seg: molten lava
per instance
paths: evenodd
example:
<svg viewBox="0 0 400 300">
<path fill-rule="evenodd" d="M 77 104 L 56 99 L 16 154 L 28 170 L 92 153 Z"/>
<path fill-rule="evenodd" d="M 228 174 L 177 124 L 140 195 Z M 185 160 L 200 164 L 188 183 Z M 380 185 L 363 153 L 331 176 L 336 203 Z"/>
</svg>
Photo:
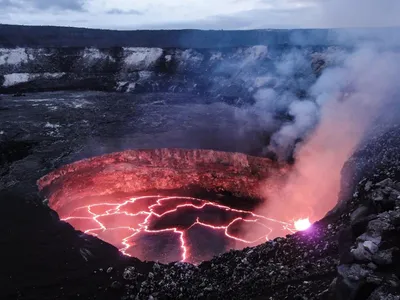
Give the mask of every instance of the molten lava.
<svg viewBox="0 0 400 300">
<path fill-rule="evenodd" d="M 87 234 L 91 234 L 119 247 L 120 251 L 127 255 L 143 258 L 149 257 L 154 259 L 153 255 L 143 254 L 141 244 L 145 240 L 157 234 L 159 239 L 167 234 L 166 241 L 161 248 L 152 250 L 161 254 L 159 260 L 164 261 L 163 257 L 168 257 L 167 261 L 174 260 L 199 262 L 227 249 L 221 249 L 200 255 L 192 245 L 196 240 L 196 230 L 205 234 L 213 232 L 218 235 L 223 235 L 224 240 L 233 248 L 259 244 L 269 239 L 269 234 L 281 235 L 295 232 L 292 224 L 258 215 L 249 211 L 236 209 L 199 199 L 188 197 L 141 196 L 117 203 L 99 203 L 85 206 L 74 209 L 70 216 L 63 219 Z M 245 225 L 262 227 L 264 234 L 252 238 L 242 237 L 240 229 Z M 168 243 L 174 243 L 179 245 L 179 252 L 174 248 L 168 249 Z M 224 216 L 217 219 L 216 216 Z M 257 230 L 259 235 L 261 230 Z"/>
<path fill-rule="evenodd" d="M 257 245 L 271 238 L 286 235 L 305 228 L 310 225 L 308 219 L 295 222 L 264 217 L 253 212 L 260 203 L 261 186 L 266 187 L 265 180 L 269 178 L 284 178 L 289 168 L 268 159 L 248 156 L 243 154 L 204 150 L 164 149 L 154 150 L 132 150 L 100 156 L 67 165 L 51 173 L 39 180 L 38 184 L 40 189 L 49 200 L 50 207 L 57 211 L 61 219 L 68 222 L 77 229 L 98 237 L 116 246 L 125 254 L 145 260 L 156 260 L 162 262 L 183 261 L 197 263 L 229 250 Z"/>
<path fill-rule="evenodd" d="M 300 219 L 294 222 L 294 226 L 297 231 L 302 231 L 306 230 L 311 227 L 311 223 L 309 219 L 309 218 L 305 219 Z"/>
</svg>

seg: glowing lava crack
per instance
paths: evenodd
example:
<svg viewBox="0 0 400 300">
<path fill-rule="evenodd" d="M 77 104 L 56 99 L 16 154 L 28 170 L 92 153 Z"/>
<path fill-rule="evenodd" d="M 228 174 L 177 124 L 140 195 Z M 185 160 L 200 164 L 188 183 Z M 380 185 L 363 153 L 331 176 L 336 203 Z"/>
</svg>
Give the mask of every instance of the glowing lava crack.
<svg viewBox="0 0 400 300">
<path fill-rule="evenodd" d="M 295 232 L 291 224 L 268 218 L 247 211 L 234 209 L 207 201 L 188 197 L 176 197 L 144 196 L 135 198 L 116 204 L 102 203 L 76 208 L 70 216 L 64 219 L 76 227 L 81 229 L 88 233 L 96 236 L 115 245 L 119 245 L 120 250 L 126 255 L 142 257 L 139 252 L 142 247 L 135 247 L 143 237 L 149 234 L 158 234 L 167 232 L 175 234 L 179 240 L 180 254 L 180 261 L 203 261 L 206 257 L 195 257 L 191 250 L 190 241 L 186 238 L 190 230 L 197 226 L 216 231 L 222 231 L 227 240 L 231 240 L 232 245 L 254 245 L 267 240 L 273 231 Z M 243 228 L 243 223 L 251 223 L 252 226 L 256 225 L 264 227 L 265 234 L 251 240 L 240 237 L 239 228 Z M 216 211 L 210 215 L 210 210 L 223 211 L 228 218 L 227 220 L 206 217 L 216 215 Z M 179 223 L 174 224 L 174 213 L 184 216 L 180 210 L 186 210 L 186 220 L 179 219 Z M 141 210 L 134 208 L 142 206 L 140 202 L 146 203 L 147 209 Z M 190 210 L 198 211 L 198 214 L 190 214 Z M 118 218 L 118 227 L 112 225 Z M 163 224 L 161 229 L 159 224 Z"/>
<path fill-rule="evenodd" d="M 242 154 L 203 150 L 165 149 L 133 150 L 110 154 L 81 161 L 63 167 L 38 180 L 39 187 L 49 200 L 49 205 L 58 212 L 62 220 L 67 221 L 77 229 L 98 237 L 116 246 L 125 254 L 145 260 L 156 260 L 161 262 L 184 261 L 197 263 L 211 258 L 230 249 L 238 249 L 259 244 L 271 238 L 306 229 L 309 225 L 308 220 L 291 221 L 268 218 L 253 212 L 258 203 L 254 201 L 259 198 L 260 184 L 265 184 L 263 180 L 271 176 L 285 176 L 287 168 L 263 158 L 252 157 Z"/>
</svg>

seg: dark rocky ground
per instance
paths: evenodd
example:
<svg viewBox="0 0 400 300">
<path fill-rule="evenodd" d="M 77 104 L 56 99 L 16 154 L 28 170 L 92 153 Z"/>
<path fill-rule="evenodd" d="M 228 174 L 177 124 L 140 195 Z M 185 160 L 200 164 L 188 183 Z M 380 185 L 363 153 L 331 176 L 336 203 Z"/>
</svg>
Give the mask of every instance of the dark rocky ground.
<svg viewBox="0 0 400 300">
<path fill-rule="evenodd" d="M 43 199 L 37 194 L 36 180 L 50 171 L 66 163 L 86 157 L 129 148 L 170 147 L 211 148 L 230 151 L 256 152 L 261 143 L 257 134 L 251 136 L 238 134 L 241 123 L 232 118 L 233 111 L 219 103 L 207 104 L 193 98 L 190 106 L 185 105 L 185 98 L 171 98 L 154 95 L 149 98 L 116 97 L 111 94 L 41 94 L 18 98 L 6 96 L 0 100 L 0 198 L 2 202 L 0 220 L 2 251 L 0 299 L 257 299 L 399 299 L 399 238 L 400 126 L 375 127 L 344 168 L 340 204 L 334 212 L 307 231 L 274 240 L 254 248 L 230 252 L 198 266 L 182 264 L 159 265 L 122 257 L 114 247 L 75 231 L 71 226 L 58 220 L 58 215 L 42 204 Z M 160 105 L 159 101 L 167 98 L 167 102 Z M 244 135 L 249 143 L 243 143 Z"/>
<path fill-rule="evenodd" d="M 36 180 L 62 165 L 84 158 L 125 149 L 167 147 L 200 148 L 249 152 L 261 147 L 260 137 L 255 135 L 249 139 L 247 144 L 242 143 L 237 128 L 243 124 L 233 118 L 234 109 L 224 104 L 190 96 L 161 94 L 137 96 L 95 93 L 60 93 L 29 94 L 23 97 L 0 96 L 0 199 L 4 205 L 0 211 L 3 257 L 1 298 L 45 299 L 67 298 L 79 291 L 83 298 L 99 298 L 105 288 L 109 286 L 110 275 L 101 273 L 98 269 L 126 263 L 115 248 L 94 239 L 85 242 L 68 224 L 59 222 L 57 214 L 42 204 L 43 200 L 38 194 Z M 88 249 L 93 255 L 86 261 L 83 249 Z"/>
<path fill-rule="evenodd" d="M 131 48 L 117 47 L 107 48 L 59 47 L 0 48 L 0 94 L 9 94 L 36 92 L 67 91 L 90 91 L 119 92 L 135 94 L 152 93 L 183 93 L 218 98 L 222 101 L 239 104 L 255 101 L 254 92 L 261 87 L 269 88 L 273 87 L 280 91 L 290 90 L 300 98 L 307 96 L 306 91 L 315 78 L 327 64 L 333 49 L 339 49 L 338 47 L 319 46 L 277 45 L 262 46 L 257 45 L 252 47 L 233 47 L 220 49 L 215 47 L 210 49 L 186 48 Z M 306 63 L 299 63 L 296 74 L 297 80 L 285 78 L 283 85 L 281 80 L 264 80 L 272 72 L 276 73 L 279 66 L 292 53 L 303 56 Z M 345 51 L 346 47 L 341 47 L 340 51 Z"/>
</svg>

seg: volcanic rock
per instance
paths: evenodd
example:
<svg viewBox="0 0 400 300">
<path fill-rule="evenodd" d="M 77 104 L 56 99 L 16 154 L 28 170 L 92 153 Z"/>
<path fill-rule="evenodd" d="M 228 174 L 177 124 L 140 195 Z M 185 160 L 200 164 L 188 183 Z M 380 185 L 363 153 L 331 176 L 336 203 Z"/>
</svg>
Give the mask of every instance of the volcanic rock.
<svg viewBox="0 0 400 300">
<path fill-rule="evenodd" d="M 108 282 L 109 287 L 114 281 L 123 283 L 121 290 L 123 299 L 147 299 L 151 296 L 155 299 L 259 299 L 259 297 L 277 299 L 291 299 L 295 296 L 310 299 L 323 299 L 332 293 L 336 299 L 396 299 L 400 294 L 397 287 L 398 281 L 392 274 L 399 274 L 397 248 L 399 247 L 398 234 L 399 210 L 393 210 L 378 212 L 369 200 L 372 192 L 383 188 L 375 184 L 389 176 L 384 172 L 376 178 L 372 175 L 380 174 L 380 167 L 372 173 L 370 190 L 365 191 L 364 186 L 368 180 L 356 185 L 355 189 L 361 191 L 344 203 L 337 215 L 333 214 L 313 225 L 312 230 L 297 233 L 286 238 L 278 238 L 253 248 L 229 252 L 196 266 L 188 264 L 167 264 L 151 263 L 147 266 L 135 261 L 113 267 L 113 279 Z M 360 205 L 364 205 L 372 215 L 364 215 L 359 221 L 366 220 L 355 235 L 353 226 L 358 222 L 351 224 L 350 216 Z M 367 252 L 373 254 L 371 259 L 380 258 L 383 265 L 378 261 L 371 263 L 369 255 L 365 262 L 351 255 L 351 247 L 356 249 L 361 246 Z M 348 255 L 353 258 L 348 261 L 341 261 L 339 268 L 339 247 L 341 255 Z M 393 172 L 391 179 L 395 184 L 398 177 Z M 105 261 L 103 265 L 104 270 L 111 265 Z M 339 231 L 343 232 L 340 239 L 336 238 Z M 390 193 L 382 193 L 386 197 L 390 197 Z M 87 248 L 84 242 L 83 248 Z M 381 153 L 378 148 L 377 153 Z"/>
<path fill-rule="evenodd" d="M 359 221 L 363 218 L 368 215 L 368 208 L 365 206 L 360 206 L 351 214 L 350 219 L 353 225 Z"/>
<path fill-rule="evenodd" d="M 352 253 L 356 260 L 361 261 L 370 261 L 372 258 L 373 253 L 371 253 L 369 249 L 369 248 L 364 244 L 368 242 L 363 242 L 365 243 L 359 243 L 356 249 L 354 249 L 350 252 Z M 372 244 L 372 242 L 368 241 L 369 242 Z"/>
<path fill-rule="evenodd" d="M 46 199 L 37 196 L 35 182 L 37 178 L 60 166 L 75 160 L 82 154 L 84 135 L 108 135 L 107 126 L 74 127 L 74 123 L 91 116 L 105 115 L 107 105 L 73 113 L 63 110 L 67 120 L 60 137 L 43 137 L 40 130 L 32 134 L 23 124 L 2 122 L 2 130 L 8 130 L 18 142 L 34 137 L 38 144 L 13 148 L 6 142 L 6 157 L 2 162 L 1 187 L 7 187 L 15 193 L 1 193 L 0 198 L 8 203 L 1 210 L 1 235 L 5 242 L 3 256 L 7 258 L 3 264 L 1 299 L 72 299 L 78 295 L 85 299 L 150 299 L 291 299 L 295 296 L 310 299 L 325 299 L 327 294 L 333 293 L 337 299 L 398 299 L 400 294 L 398 289 L 399 263 L 399 236 L 400 206 L 396 197 L 400 179 L 399 126 L 368 135 L 368 142 L 361 145 L 343 168 L 342 190 L 339 197 L 340 203 L 333 213 L 317 223 L 309 230 L 266 242 L 254 248 L 228 252 L 196 266 L 188 264 L 167 264 L 147 263 L 121 256 L 117 249 L 95 238 L 76 231 L 72 226 L 60 221 L 57 214 L 41 203 Z M 369 252 L 375 252 L 372 256 L 373 263 L 359 260 L 351 254 L 352 247 L 356 250 L 360 244 Z M 61 194 L 70 195 L 61 179 L 63 174 L 59 173 L 56 177 L 47 177 L 53 193 L 57 194 L 57 184 L 61 186 Z M 368 207 L 368 214 L 351 225 L 350 215 L 360 206 Z M 107 169 L 106 163 L 97 165 L 107 176 L 114 171 L 121 171 L 123 180 L 125 164 L 124 160 L 118 169 Z M 71 176 L 70 183 L 84 188 L 90 183 L 76 179 L 80 183 L 74 183 Z M 99 268 L 105 269 L 113 265 L 113 273 L 98 272 Z M 113 282 L 122 283 L 121 289 L 109 289 Z M 394 202 L 394 206 L 373 204 L 384 201 Z M 218 183 L 210 174 L 205 182 Z M 130 115 L 121 110 L 121 118 L 129 119 Z M 355 229 L 355 224 L 364 220 L 364 225 Z M 252 173 L 247 171 L 239 174 L 247 176 Z M 115 148 L 98 151 L 102 154 Z M 121 181 L 121 186 L 127 186 L 127 182 Z M 111 122 L 106 115 L 103 121 Z M 346 256 L 352 260 L 339 259 Z M 86 174 L 83 179 L 92 178 Z M 230 182 L 229 187 L 237 188 Z"/>
<path fill-rule="evenodd" d="M 126 280 L 132 280 L 136 279 L 137 275 L 137 273 L 135 269 L 135 267 L 128 267 L 126 268 L 125 269 L 123 274 L 123 278 Z"/>
<path fill-rule="evenodd" d="M 362 209 L 365 212 L 370 211 L 373 213 L 381 212 L 370 217 L 364 217 L 364 226 L 359 226 L 359 230 L 364 227 L 365 232 L 356 238 L 356 244 L 351 251 L 355 260 L 349 261 L 350 265 L 341 265 L 338 269 L 338 280 L 337 291 L 338 299 L 388 299 L 400 296 L 400 290 L 396 289 L 398 280 L 395 275 L 399 271 L 392 259 L 398 256 L 399 239 L 395 237 L 399 235 L 399 227 L 396 225 L 399 212 L 397 203 L 391 206 L 376 205 L 376 201 L 383 202 L 389 199 L 392 194 L 397 195 L 397 182 L 389 178 L 375 184 L 368 183 L 368 188 L 363 190 L 370 193 L 364 196 L 372 201 L 363 203 L 370 203 L 370 207 Z M 393 201 L 398 202 L 397 197 L 392 197 Z M 368 263 L 367 268 L 365 270 L 364 263 Z M 353 215 L 360 211 L 358 208 Z"/>
<path fill-rule="evenodd" d="M 391 294 L 386 287 L 379 287 L 369 296 L 367 300 L 400 300 L 400 296 Z"/>
<path fill-rule="evenodd" d="M 85 200 L 94 197 L 112 195 L 117 192 L 135 196 L 142 192 L 183 189 L 192 186 L 208 191 L 223 192 L 228 192 L 234 195 L 247 197 L 260 198 L 260 184 L 270 176 L 284 176 L 288 169 L 281 165 L 274 163 L 268 159 L 249 156 L 237 153 L 227 153 L 208 150 L 158 149 L 154 150 L 132 150 L 119 153 L 115 153 L 93 158 L 67 165 L 47 175 L 38 181 L 39 188 L 44 191 L 53 209 L 58 210 L 64 206 L 72 207 L 77 204 L 81 206 L 85 204 Z"/>
<path fill-rule="evenodd" d="M 393 257 L 395 252 L 399 253 L 399 249 L 397 248 L 393 248 L 385 250 L 378 251 L 380 252 L 374 254 L 372 258 L 372 261 L 379 266 L 384 265 L 389 265 L 393 263 Z"/>
</svg>

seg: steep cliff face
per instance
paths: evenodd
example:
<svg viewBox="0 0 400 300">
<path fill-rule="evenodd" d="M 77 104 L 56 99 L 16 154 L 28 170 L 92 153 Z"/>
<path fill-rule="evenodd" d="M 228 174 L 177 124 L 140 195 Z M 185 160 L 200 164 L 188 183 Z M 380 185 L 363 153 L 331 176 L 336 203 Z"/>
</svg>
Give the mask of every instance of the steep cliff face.
<svg viewBox="0 0 400 300">
<path fill-rule="evenodd" d="M 272 76 L 277 70 L 278 64 L 294 53 L 305 62 L 299 73 L 308 84 L 318 75 L 325 63 L 326 55 L 332 48 L 310 47 L 303 48 L 259 45 L 250 47 L 218 49 L 192 49 L 131 47 L 99 48 L 0 48 L 0 93 L 31 92 L 65 90 L 92 90 L 126 92 L 132 93 L 155 92 L 191 93 L 201 95 L 209 95 L 231 100 L 251 98 L 255 90 L 264 87 L 276 87 L 276 81 Z M 292 86 L 294 92 L 301 93 L 301 87 Z M 290 88 L 290 81 L 285 86 Z"/>
<path fill-rule="evenodd" d="M 50 205 L 56 210 L 67 204 L 71 207 L 82 206 L 85 201 L 92 197 L 102 197 L 109 196 L 113 199 L 118 200 L 116 194 L 121 193 L 132 196 L 151 190 L 175 190 L 194 186 L 217 193 L 226 192 L 239 196 L 260 198 L 260 188 L 261 180 L 271 176 L 284 175 L 288 169 L 283 166 L 263 158 L 248 156 L 244 154 L 204 150 L 168 149 L 156 149 L 154 150 L 133 150 L 105 155 L 77 162 L 63 167 L 47 175 L 39 180 L 38 184 L 50 201 Z"/>
</svg>

